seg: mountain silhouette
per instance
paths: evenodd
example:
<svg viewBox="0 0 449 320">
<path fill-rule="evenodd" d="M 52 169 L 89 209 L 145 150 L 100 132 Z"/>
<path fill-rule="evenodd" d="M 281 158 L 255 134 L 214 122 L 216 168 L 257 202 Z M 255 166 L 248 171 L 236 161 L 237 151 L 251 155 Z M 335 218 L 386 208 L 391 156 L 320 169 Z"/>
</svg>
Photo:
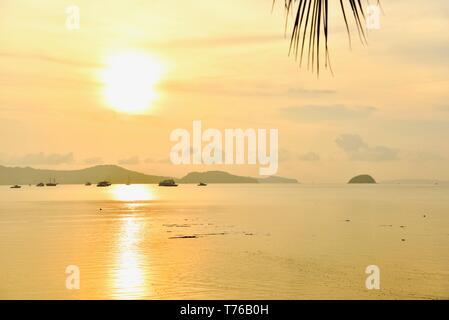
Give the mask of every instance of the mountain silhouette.
<svg viewBox="0 0 449 320">
<path fill-rule="evenodd" d="M 290 179 L 278 177 L 271 177 L 259 179 L 251 177 L 233 175 L 227 172 L 221 171 L 192 172 L 179 179 L 169 176 L 149 175 L 134 171 L 115 165 L 100 165 L 78 170 L 61 170 L 39 169 L 28 167 L 6 167 L 0 165 L 0 185 L 13 185 L 17 184 L 22 185 L 44 183 L 50 181 L 55 181 L 60 184 L 83 184 L 87 182 L 95 183 L 105 180 L 115 184 L 133 183 L 134 184 L 151 184 L 158 183 L 163 180 L 172 179 L 179 183 L 197 183 L 201 182 L 210 183 L 293 183 L 298 182 L 294 179 Z"/>
<path fill-rule="evenodd" d="M 376 184 L 376 182 L 374 178 L 369 175 L 364 174 L 366 175 L 359 175 L 352 178 L 348 183 L 351 184 L 362 184 L 360 183 L 367 184 Z"/>
<path fill-rule="evenodd" d="M 207 171 L 205 172 L 191 172 L 181 179 L 178 180 L 178 182 L 183 183 L 197 183 L 201 182 L 208 183 L 258 183 L 258 180 L 256 178 L 239 176 L 233 175 L 223 171 Z"/>
<path fill-rule="evenodd" d="M 99 165 L 94 167 L 78 170 L 58 170 L 36 169 L 29 167 L 22 168 L 20 167 L 8 167 L 0 166 L 0 184 L 36 184 L 40 182 L 45 182 L 50 180 L 54 180 L 58 183 L 63 184 L 83 184 L 88 181 L 95 182 L 106 180 L 114 184 L 131 182 L 132 183 L 157 183 L 162 180 L 172 178 L 170 177 L 143 174 L 135 171 L 128 170 L 119 166 L 113 165 Z"/>
</svg>

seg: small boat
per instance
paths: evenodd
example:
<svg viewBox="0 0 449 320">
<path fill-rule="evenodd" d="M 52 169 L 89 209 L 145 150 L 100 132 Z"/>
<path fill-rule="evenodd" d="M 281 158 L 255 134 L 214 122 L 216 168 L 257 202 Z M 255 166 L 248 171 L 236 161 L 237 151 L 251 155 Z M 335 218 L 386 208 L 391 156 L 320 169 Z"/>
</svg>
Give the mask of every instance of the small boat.
<svg viewBox="0 0 449 320">
<path fill-rule="evenodd" d="M 90 186 L 93 184 L 91 182 L 87 182 L 86 181 L 85 186 Z"/>
<path fill-rule="evenodd" d="M 22 187 L 19 185 L 14 185 L 9 188 L 15 189 L 18 189 Z"/>
<path fill-rule="evenodd" d="M 46 186 L 57 186 L 58 185 L 55 180 L 56 179 L 52 179 L 54 180 L 47 183 L 46 182 Z"/>
<path fill-rule="evenodd" d="M 97 182 L 97 187 L 107 187 L 111 186 L 111 183 L 107 181 L 102 181 L 98 183 Z"/>
<path fill-rule="evenodd" d="M 197 185 L 200 186 L 207 186 L 207 184 L 202 182 L 201 182 Z"/>
<path fill-rule="evenodd" d="M 159 186 L 172 187 L 176 187 L 178 186 L 173 179 L 167 179 L 169 180 L 164 180 L 159 183 Z"/>
<path fill-rule="evenodd" d="M 45 184 L 41 182 L 36 185 L 38 187 L 44 187 L 45 185 Z"/>
</svg>

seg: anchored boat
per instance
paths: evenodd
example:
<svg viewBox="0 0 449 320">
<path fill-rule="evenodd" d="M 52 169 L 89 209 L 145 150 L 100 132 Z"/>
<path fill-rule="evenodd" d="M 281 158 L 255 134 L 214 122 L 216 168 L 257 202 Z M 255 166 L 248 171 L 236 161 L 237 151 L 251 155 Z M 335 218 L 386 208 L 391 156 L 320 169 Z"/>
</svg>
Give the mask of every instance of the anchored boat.
<svg viewBox="0 0 449 320">
<path fill-rule="evenodd" d="M 172 187 L 176 187 L 179 185 L 172 179 L 167 179 L 169 180 L 164 180 L 159 183 L 159 186 Z"/>
<path fill-rule="evenodd" d="M 107 187 L 111 186 L 111 183 L 107 181 L 102 181 L 98 183 L 97 186 L 98 187 Z"/>
<path fill-rule="evenodd" d="M 46 183 L 46 186 L 57 186 L 56 180 L 54 178 L 52 182 L 50 179 L 50 182 Z"/>
</svg>

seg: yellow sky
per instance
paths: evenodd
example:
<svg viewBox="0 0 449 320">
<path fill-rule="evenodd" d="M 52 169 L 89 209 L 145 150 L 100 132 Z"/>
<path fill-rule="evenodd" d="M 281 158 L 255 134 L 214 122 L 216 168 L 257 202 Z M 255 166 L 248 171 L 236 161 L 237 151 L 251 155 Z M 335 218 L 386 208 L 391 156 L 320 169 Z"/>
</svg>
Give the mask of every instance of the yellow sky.
<svg viewBox="0 0 449 320">
<path fill-rule="evenodd" d="M 358 173 L 370 173 L 379 180 L 401 178 L 434 178 L 449 179 L 449 147 L 446 141 L 449 134 L 448 73 L 447 53 L 449 48 L 448 21 L 449 6 L 445 0 L 428 2 L 416 0 L 383 1 L 382 29 L 369 32 L 369 46 L 364 47 L 353 39 L 353 49 L 349 51 L 347 38 L 338 7 L 331 6 L 330 52 L 335 76 L 323 70 L 319 79 L 288 57 L 288 39 L 284 38 L 284 10 L 280 0 L 271 12 L 271 0 L 235 0 L 219 1 L 199 0 L 167 1 L 43 1 L 1 0 L 0 8 L 0 164 L 66 169 L 84 167 L 100 163 L 114 163 L 147 173 L 181 176 L 191 170 L 222 169 L 236 174 L 257 175 L 258 166 L 174 166 L 167 162 L 170 148 L 169 133 L 176 128 L 191 128 L 192 120 L 201 120 L 205 128 L 279 128 L 280 163 L 278 175 L 293 177 L 306 182 L 329 182 L 345 180 Z M 131 115 L 111 109 L 104 97 L 104 85 L 97 76 L 106 68 L 108 58 L 120 52 L 142 52 L 156 58 L 165 68 L 156 86 L 158 95 L 147 114 Z M 67 31 L 65 9 L 72 4 L 78 5 L 81 15 L 80 30 Z"/>
</svg>

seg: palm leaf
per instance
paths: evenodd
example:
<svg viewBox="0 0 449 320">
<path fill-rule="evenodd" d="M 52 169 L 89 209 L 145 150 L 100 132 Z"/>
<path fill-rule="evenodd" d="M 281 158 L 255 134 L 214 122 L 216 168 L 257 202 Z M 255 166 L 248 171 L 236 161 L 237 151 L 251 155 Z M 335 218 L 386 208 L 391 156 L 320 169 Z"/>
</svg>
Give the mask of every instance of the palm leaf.
<svg viewBox="0 0 449 320">
<path fill-rule="evenodd" d="M 332 73 L 328 46 L 329 28 L 328 20 L 329 0 L 284 0 L 287 15 L 286 22 L 287 29 L 289 14 L 295 10 L 294 21 L 290 41 L 289 55 L 294 53 L 296 60 L 299 56 L 300 67 L 303 64 L 304 50 L 307 46 L 307 68 L 314 72 L 316 67 L 317 74 L 319 75 L 321 62 L 320 57 L 323 53 L 320 54 L 320 47 L 323 46 L 325 68 L 329 68 Z M 347 8 L 344 3 L 349 6 L 353 16 L 359 38 L 363 45 L 367 43 L 365 30 L 364 26 L 365 22 L 365 15 L 361 0 L 339 0 L 342 14 L 345 24 L 349 41 L 349 46 L 352 47 L 351 40 L 350 25 L 348 21 Z M 380 6 L 380 0 L 376 1 Z M 322 35 L 325 37 L 322 42 Z"/>
</svg>

